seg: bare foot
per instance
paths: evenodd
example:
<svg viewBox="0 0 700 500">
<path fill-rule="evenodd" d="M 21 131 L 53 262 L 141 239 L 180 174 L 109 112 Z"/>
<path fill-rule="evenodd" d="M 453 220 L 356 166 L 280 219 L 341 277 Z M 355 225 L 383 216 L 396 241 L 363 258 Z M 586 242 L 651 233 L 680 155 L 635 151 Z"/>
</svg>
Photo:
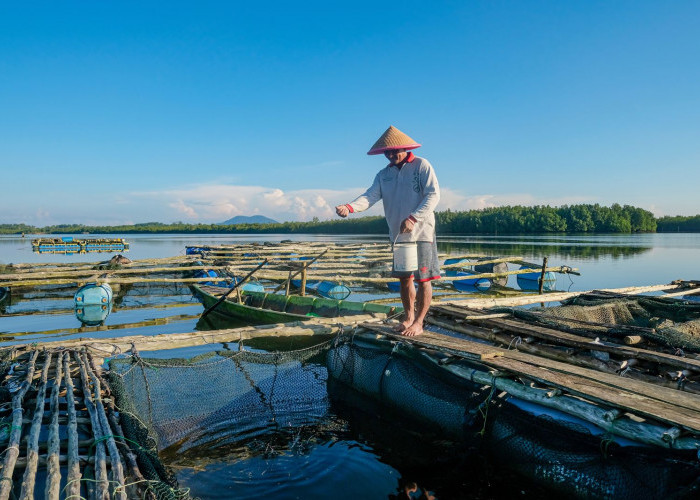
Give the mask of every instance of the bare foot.
<svg viewBox="0 0 700 500">
<path fill-rule="evenodd" d="M 412 323 L 413 322 L 407 321 L 403 321 L 397 325 L 393 326 L 393 330 L 397 332 L 402 332 L 409 328 Z"/>
<path fill-rule="evenodd" d="M 402 331 L 402 335 L 407 336 L 417 336 L 423 333 L 423 329 L 422 324 L 416 323 L 412 324 Z"/>
</svg>

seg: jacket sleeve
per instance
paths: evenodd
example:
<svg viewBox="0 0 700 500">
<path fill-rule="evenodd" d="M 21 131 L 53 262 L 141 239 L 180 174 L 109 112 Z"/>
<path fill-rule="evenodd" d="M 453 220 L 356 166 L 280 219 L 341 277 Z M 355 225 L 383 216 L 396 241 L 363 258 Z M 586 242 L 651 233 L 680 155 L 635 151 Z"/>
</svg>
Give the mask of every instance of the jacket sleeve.
<svg viewBox="0 0 700 500">
<path fill-rule="evenodd" d="M 423 198 L 421 202 L 411 214 L 417 221 L 422 221 L 429 215 L 433 213 L 440 199 L 440 194 L 439 185 L 433 167 L 429 162 L 425 161 L 425 170 L 420 173 L 421 187 Z"/>
<path fill-rule="evenodd" d="M 352 212 L 361 212 L 366 210 L 373 206 L 377 202 L 382 199 L 379 172 L 375 177 L 373 184 L 368 188 L 366 192 L 361 195 L 349 204 Z"/>
</svg>

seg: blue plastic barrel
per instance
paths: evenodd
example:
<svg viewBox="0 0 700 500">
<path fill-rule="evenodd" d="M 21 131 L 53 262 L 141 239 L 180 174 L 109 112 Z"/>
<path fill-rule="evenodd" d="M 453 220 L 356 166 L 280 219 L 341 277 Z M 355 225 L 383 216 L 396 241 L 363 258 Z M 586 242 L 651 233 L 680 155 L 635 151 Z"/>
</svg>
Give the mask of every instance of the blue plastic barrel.
<svg viewBox="0 0 700 500">
<path fill-rule="evenodd" d="M 344 300 L 351 294 L 351 290 L 346 286 L 335 282 L 312 280 L 308 280 L 306 283 L 306 289 L 319 295 L 319 296 L 331 299 Z M 296 288 L 301 288 L 301 280 L 295 280 L 291 280 L 291 284 Z"/>
<path fill-rule="evenodd" d="M 523 290 L 539 290 L 539 281 L 542 275 L 541 270 L 535 269 L 533 272 L 520 274 L 516 275 L 519 288 Z M 557 281 L 556 273 L 546 270 L 544 278 L 543 290 L 549 291 L 556 288 L 556 279 Z M 526 266 L 521 266 L 520 269 L 533 269 L 533 268 Z"/>
<path fill-rule="evenodd" d="M 394 292 L 400 292 L 400 281 L 392 281 L 386 283 L 389 290 L 389 291 Z M 418 283 L 414 281 L 414 287 L 418 289 Z"/>
<path fill-rule="evenodd" d="M 75 312 L 76 318 L 85 326 L 94 326 L 101 325 L 109 315 L 112 309 L 112 305 L 111 302 L 107 304 L 99 304 L 77 305 L 76 303 Z"/>
<path fill-rule="evenodd" d="M 241 289 L 242 291 L 255 292 L 265 292 L 265 287 L 260 283 L 256 281 L 250 281 L 250 280 L 237 288 Z M 244 278 L 237 276 L 233 278 L 233 284 L 237 283 Z"/>
<path fill-rule="evenodd" d="M 469 278 L 473 273 L 461 271 L 456 274 L 459 279 L 452 280 L 452 283 L 455 289 L 459 291 L 471 292 L 488 290 L 492 286 L 492 281 L 487 278 Z"/>
<path fill-rule="evenodd" d="M 326 281 L 322 281 L 316 286 L 316 290 L 318 294 L 324 297 L 332 299 L 343 300 L 347 298 L 351 293 L 350 289 L 347 286 L 340 284 Z"/>
<path fill-rule="evenodd" d="M 74 300 L 76 307 L 90 305 L 107 305 L 112 302 L 113 294 L 111 287 L 107 284 L 103 284 L 99 285 L 95 283 L 89 283 L 79 288 L 74 296 Z"/>
<path fill-rule="evenodd" d="M 195 278 L 206 278 L 210 277 L 214 278 L 219 277 L 217 272 L 213 270 L 197 270 L 194 275 Z M 206 281 L 208 282 L 201 282 L 200 284 L 215 286 L 219 285 L 219 282 Z"/>
</svg>

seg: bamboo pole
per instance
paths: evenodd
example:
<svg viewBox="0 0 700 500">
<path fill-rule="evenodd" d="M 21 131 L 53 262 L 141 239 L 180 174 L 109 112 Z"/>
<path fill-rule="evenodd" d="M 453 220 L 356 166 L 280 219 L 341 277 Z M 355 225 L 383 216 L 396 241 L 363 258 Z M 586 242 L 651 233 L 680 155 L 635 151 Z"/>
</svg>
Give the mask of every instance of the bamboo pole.
<svg viewBox="0 0 700 500">
<path fill-rule="evenodd" d="M 134 485 L 138 491 L 138 498 L 147 498 L 150 500 L 155 500 L 155 496 L 151 489 L 147 488 L 147 483 L 138 466 L 136 457 L 125 440 L 123 431 L 116 413 L 116 409 L 113 398 L 110 392 L 110 397 L 106 400 L 109 420 L 112 429 L 112 433 L 122 446 L 122 452 L 125 458 L 130 473 L 136 484 Z M 104 387 L 109 390 L 109 384 L 105 381 L 102 373 L 96 365 L 92 354 L 88 352 L 87 354 L 90 365 L 93 371 L 100 379 L 104 383 Z"/>
<path fill-rule="evenodd" d="M 97 409 L 92 395 L 92 391 L 90 387 L 90 380 L 85 365 L 77 352 L 74 352 L 74 358 L 80 369 L 80 377 L 82 386 L 85 405 L 89 415 L 94 437 L 96 441 L 95 448 L 95 459 L 94 472 L 95 470 L 94 496 L 99 500 L 109 499 L 108 485 L 109 487 L 106 465 L 106 452 L 104 442 L 99 439 L 103 436 L 99 419 L 97 415 Z"/>
<path fill-rule="evenodd" d="M 109 454 L 111 469 L 112 482 L 117 484 L 117 488 L 113 490 L 113 497 L 119 500 L 126 500 L 125 484 L 121 458 L 114 439 L 106 414 L 102 399 L 102 391 L 100 379 L 96 376 L 89 363 L 85 350 L 81 356 L 84 366 L 92 381 L 95 394 L 95 399 L 97 416 L 101 427 L 101 432 L 100 439 L 106 440 L 107 449 Z"/>
<path fill-rule="evenodd" d="M 89 278 L 94 276 L 97 271 L 98 274 L 107 273 L 113 276 L 124 275 L 149 274 L 158 273 L 183 273 L 197 270 L 210 269 L 216 266 L 206 265 L 191 265 L 193 266 L 169 267 L 139 268 L 134 269 L 130 268 L 126 269 L 94 269 L 96 268 L 64 271 L 45 271 L 4 274 L 0 275 L 5 280 L 15 280 L 19 281 L 36 279 L 41 278 Z"/>
<path fill-rule="evenodd" d="M 23 478 L 19 500 L 29 500 L 34 498 L 34 488 L 38 463 L 39 453 L 38 442 L 44 413 L 48 372 L 51 364 L 52 352 L 45 352 L 44 365 L 41 374 L 40 384 L 37 390 L 37 397 L 31 426 L 27 444 L 27 464 Z"/>
<path fill-rule="evenodd" d="M 77 417 L 75 403 L 73 379 L 71 375 L 70 360 L 70 354 L 66 350 L 63 355 L 64 378 L 65 378 L 68 421 L 67 438 L 68 436 L 67 459 L 67 468 L 68 470 L 66 488 L 66 497 L 74 498 L 80 495 L 80 486 L 81 474 L 79 460 L 79 445 L 77 427 Z"/>
<path fill-rule="evenodd" d="M 30 357 L 29 364 L 25 380 L 13 397 L 12 404 L 12 420 L 11 429 L 2 469 L 2 474 L 0 478 L 0 500 L 8 500 L 13 487 L 13 483 L 12 479 L 15 466 L 19 453 L 19 445 L 22 431 L 23 413 L 22 403 L 25 395 L 32 383 L 38 351 L 33 351 Z"/>
<path fill-rule="evenodd" d="M 48 472 L 45 490 L 45 498 L 55 500 L 59 499 L 61 476 L 59 458 L 60 454 L 59 417 L 60 408 L 59 405 L 59 396 L 61 384 L 63 376 L 63 364 L 64 352 L 58 352 L 55 367 L 55 375 L 52 388 L 50 405 L 51 421 L 49 432 L 47 458 L 47 466 Z"/>
<path fill-rule="evenodd" d="M 349 326 L 355 325 L 361 322 L 386 317 L 381 314 L 363 314 L 336 318 L 314 318 L 310 320 L 268 325 L 262 325 L 239 328 L 177 334 L 162 334 L 150 336 L 128 336 L 105 339 L 98 339 L 88 338 L 45 342 L 37 344 L 37 348 L 53 348 L 57 347 L 72 348 L 86 346 L 97 356 L 112 356 L 116 353 L 128 352 L 135 344 L 139 351 L 147 351 L 223 343 L 262 337 L 328 336 L 336 333 L 340 325 Z M 26 344 L 17 348 L 34 349 Z"/>
<path fill-rule="evenodd" d="M 479 309 L 495 307 L 523 305 L 542 302 L 557 302 L 581 295 L 591 293 L 597 290 L 587 290 L 589 291 L 571 292 L 557 292 L 543 293 L 543 295 L 534 295 L 530 294 L 519 297 L 500 299 L 474 299 L 454 300 L 443 303 L 458 306 L 462 305 L 474 309 Z M 656 285 L 610 289 L 602 289 L 596 291 L 602 291 L 623 294 L 635 294 L 658 291 L 677 289 L 679 285 L 673 284 L 667 284 L 663 285 Z"/>
<path fill-rule="evenodd" d="M 544 257 L 543 260 L 542 268 L 539 280 L 538 287 L 538 293 L 541 295 L 543 292 L 543 288 L 544 286 L 546 273 L 548 257 Z"/>
</svg>

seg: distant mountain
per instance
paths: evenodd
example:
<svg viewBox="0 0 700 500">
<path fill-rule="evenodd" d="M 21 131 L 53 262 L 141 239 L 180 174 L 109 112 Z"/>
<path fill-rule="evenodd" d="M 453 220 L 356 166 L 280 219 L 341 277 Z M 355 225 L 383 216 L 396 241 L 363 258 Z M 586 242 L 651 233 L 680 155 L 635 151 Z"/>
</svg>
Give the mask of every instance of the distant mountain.
<svg viewBox="0 0 700 500">
<path fill-rule="evenodd" d="M 253 224 L 276 224 L 279 222 L 273 219 L 260 215 L 253 216 L 236 216 L 226 221 L 219 223 L 221 225 Z"/>
</svg>

